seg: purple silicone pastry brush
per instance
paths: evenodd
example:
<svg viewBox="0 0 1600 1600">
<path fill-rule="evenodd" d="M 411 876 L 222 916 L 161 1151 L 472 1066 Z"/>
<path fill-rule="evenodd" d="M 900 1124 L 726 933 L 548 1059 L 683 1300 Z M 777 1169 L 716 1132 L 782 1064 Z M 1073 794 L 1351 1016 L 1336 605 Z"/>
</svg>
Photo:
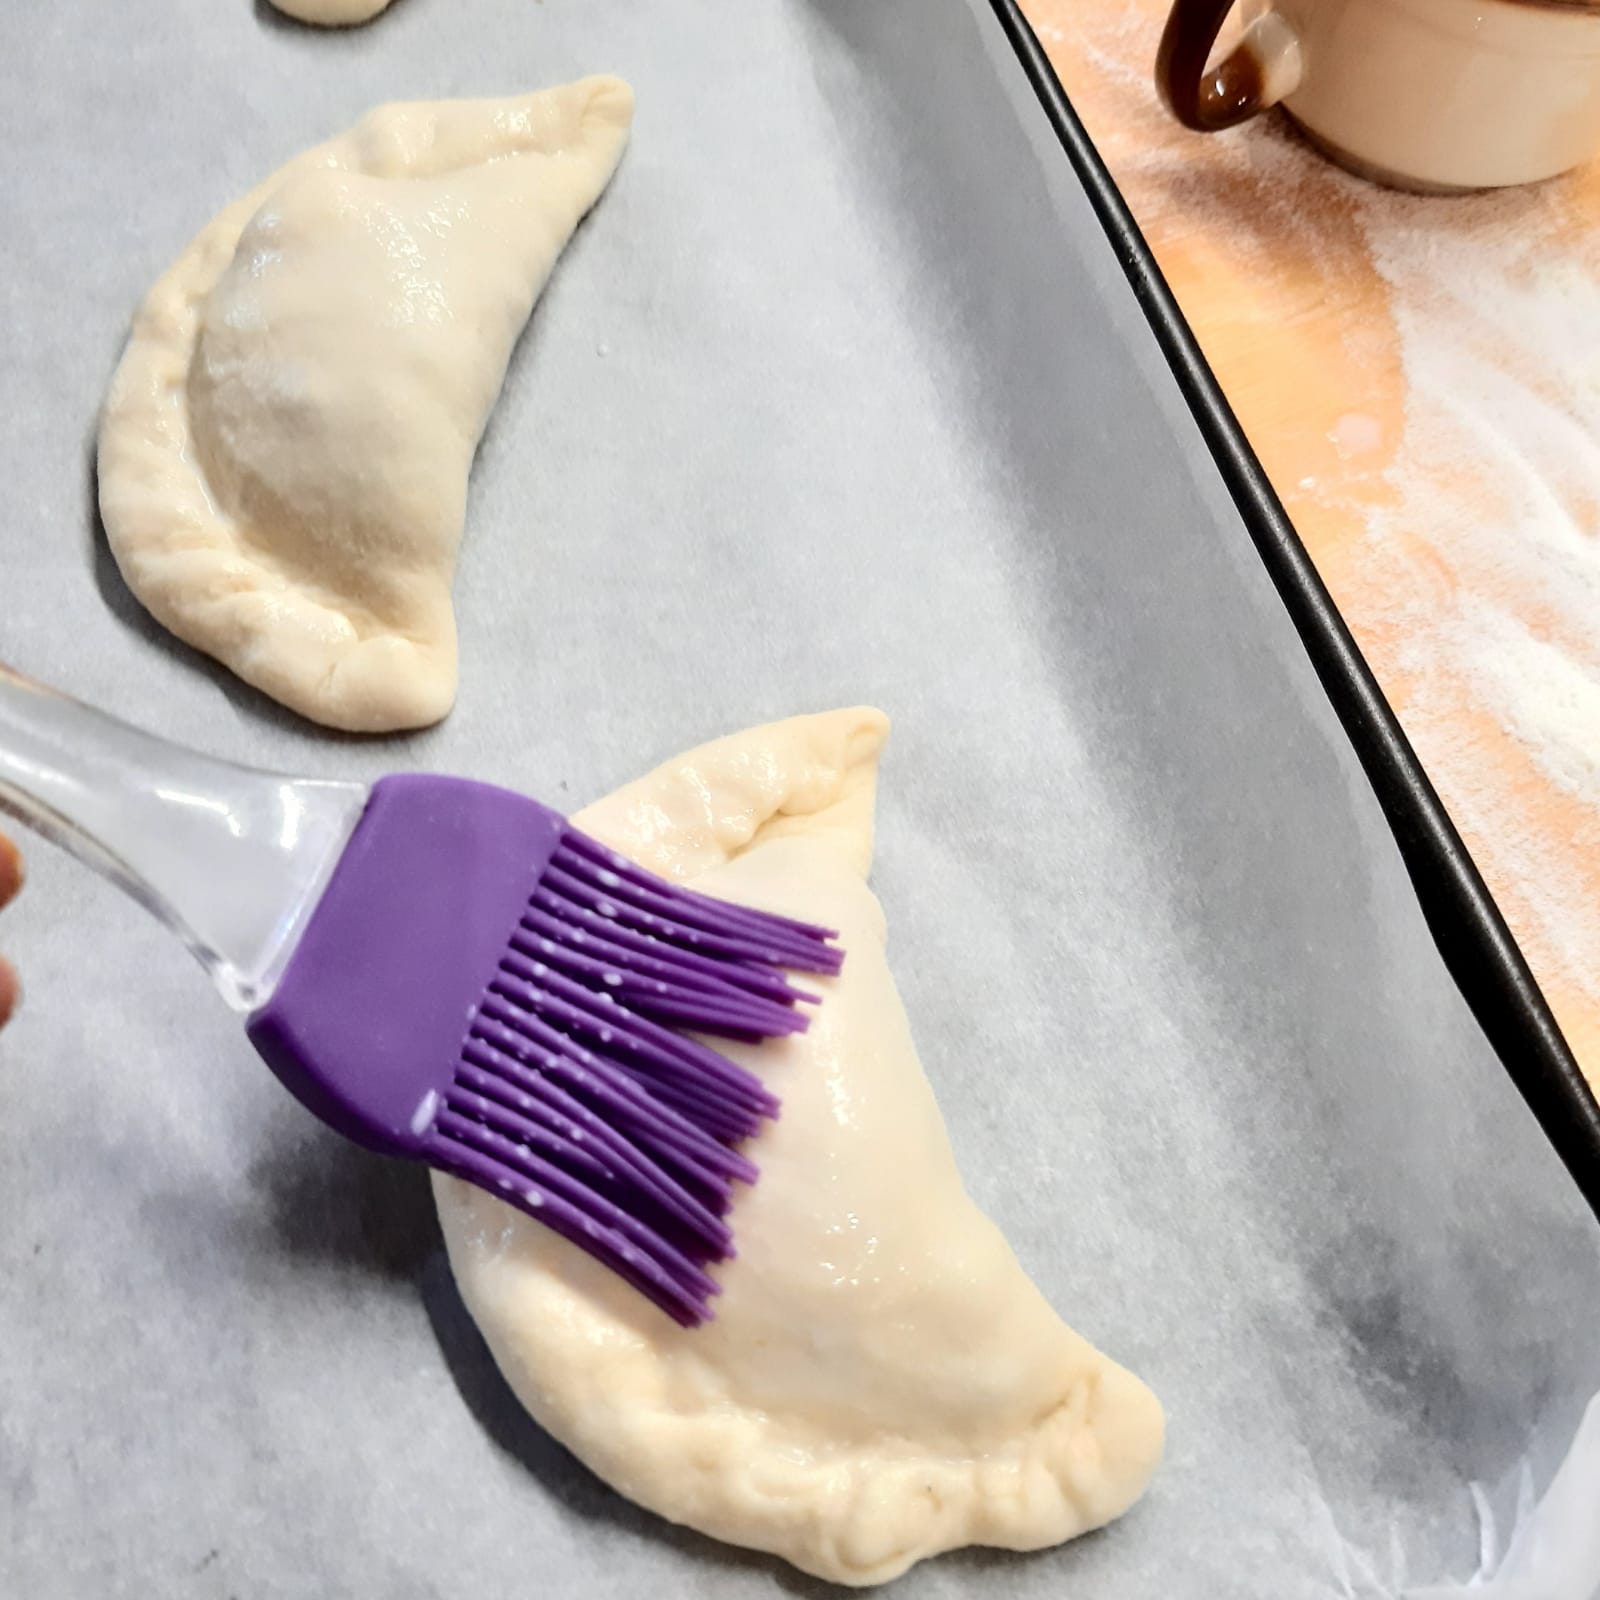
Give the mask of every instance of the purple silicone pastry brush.
<svg viewBox="0 0 1600 1600">
<path fill-rule="evenodd" d="M 687 1326 L 707 1318 L 718 1287 L 706 1269 L 734 1252 L 726 1217 L 734 1181 L 753 1182 L 756 1169 L 737 1149 L 779 1105 L 759 1081 L 690 1033 L 756 1041 L 803 1031 L 807 1020 L 785 969 L 833 975 L 843 962 L 831 931 L 688 892 L 611 853 L 543 805 L 489 785 L 443 777 L 395 775 L 371 786 L 293 779 L 223 763 L 154 738 L 0 667 L 0 808 L 68 849 L 130 892 L 179 934 L 246 1020 L 249 1038 L 283 1083 L 329 1126 L 374 1151 L 420 1160 L 488 1190 L 574 1241 Z"/>
</svg>

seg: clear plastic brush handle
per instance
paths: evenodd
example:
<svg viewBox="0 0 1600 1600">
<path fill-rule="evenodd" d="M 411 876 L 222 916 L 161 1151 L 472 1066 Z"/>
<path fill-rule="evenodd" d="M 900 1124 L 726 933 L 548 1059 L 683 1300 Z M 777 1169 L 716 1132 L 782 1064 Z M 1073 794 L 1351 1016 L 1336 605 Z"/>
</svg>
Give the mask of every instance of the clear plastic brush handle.
<svg viewBox="0 0 1600 1600">
<path fill-rule="evenodd" d="M 364 785 L 289 778 L 213 759 L 136 729 L 0 666 L 0 810 L 65 849 L 128 892 L 176 933 L 201 962 L 228 1003 L 240 1011 L 254 1010 L 269 998 L 367 800 Z"/>
</svg>

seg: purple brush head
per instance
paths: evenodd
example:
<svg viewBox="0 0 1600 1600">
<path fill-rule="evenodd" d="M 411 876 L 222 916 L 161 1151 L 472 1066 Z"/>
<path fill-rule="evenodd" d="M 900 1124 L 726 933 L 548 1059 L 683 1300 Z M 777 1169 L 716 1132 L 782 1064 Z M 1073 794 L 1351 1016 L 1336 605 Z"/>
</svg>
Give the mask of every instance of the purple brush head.
<svg viewBox="0 0 1600 1600">
<path fill-rule="evenodd" d="M 734 1148 L 779 1107 L 760 1081 L 683 1031 L 754 1041 L 803 1031 L 808 1023 L 783 969 L 837 974 L 843 959 L 830 931 L 702 896 L 663 881 L 576 831 L 558 813 L 517 794 L 470 781 L 405 775 L 379 781 L 271 999 L 249 1018 L 249 1038 L 283 1083 L 331 1127 L 375 1151 L 422 1160 L 498 1195 L 593 1254 L 685 1326 L 704 1320 L 717 1287 L 705 1268 L 733 1253 L 726 1215 L 733 1181 L 754 1181 L 756 1168 Z"/>
</svg>

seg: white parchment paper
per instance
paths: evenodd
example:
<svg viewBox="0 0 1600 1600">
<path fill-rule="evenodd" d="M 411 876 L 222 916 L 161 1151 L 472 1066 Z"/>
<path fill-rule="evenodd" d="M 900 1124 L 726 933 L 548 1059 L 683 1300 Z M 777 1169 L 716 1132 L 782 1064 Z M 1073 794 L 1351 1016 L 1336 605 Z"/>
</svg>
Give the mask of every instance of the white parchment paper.
<svg viewBox="0 0 1600 1600">
<path fill-rule="evenodd" d="M 893 714 L 875 874 L 907 1003 L 971 1186 L 1066 1316 L 1156 1386 L 1170 1409 L 1170 1455 L 1145 1504 L 1106 1534 L 1033 1558 L 970 1553 L 921 1567 L 896 1591 L 911 1596 L 1387 1596 L 1496 1569 L 1565 1455 L 1600 1379 L 1598 1232 L 1432 951 L 1394 847 L 1113 259 L 986 12 L 956 0 L 785 0 L 739 6 L 545 0 L 403 0 L 368 30 L 317 35 L 244 0 L 62 0 L 10 10 L 0 47 L 0 417 L 10 446 L 0 541 L 0 657 L 125 716 L 223 755 L 329 776 L 425 766 L 509 783 L 571 809 L 689 744 L 772 717 L 866 698 Z M 115 892 L 41 847 L 29 891 L 0 929 L 26 971 L 27 1007 L 0 1040 L 0 1593 L 9 1596 L 757 1596 L 822 1587 L 636 1512 L 534 1429 L 502 1388 L 449 1283 L 422 1175 L 348 1150 L 281 1094 L 178 946 Z M 134 305 L 194 230 L 274 165 L 385 99 L 513 92 L 604 69 L 628 76 L 640 97 L 633 148 L 537 308 L 478 459 L 457 596 L 464 649 L 460 707 L 439 730 L 410 740 L 346 741 L 311 730 L 166 638 L 126 594 L 97 529 L 90 466 L 95 413 Z M 1578 1600 L 1582 1551 L 1513 1593 Z"/>
</svg>

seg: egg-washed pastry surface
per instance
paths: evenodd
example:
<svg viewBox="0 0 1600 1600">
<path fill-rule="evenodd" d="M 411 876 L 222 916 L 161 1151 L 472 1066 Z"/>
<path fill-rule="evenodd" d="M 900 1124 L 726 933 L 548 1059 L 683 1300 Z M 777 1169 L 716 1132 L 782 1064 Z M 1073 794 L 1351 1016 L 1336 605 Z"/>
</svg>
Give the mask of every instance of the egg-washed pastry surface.
<svg viewBox="0 0 1600 1600">
<path fill-rule="evenodd" d="M 1024 1272 L 1001 1234 L 967 1195 L 885 959 L 885 917 L 868 887 L 877 760 L 888 726 L 880 712 L 860 709 L 792 719 L 696 749 L 576 816 L 576 825 L 657 872 L 711 893 L 837 928 L 848 957 L 838 980 L 805 980 L 823 995 L 806 1035 L 760 1047 L 722 1046 L 782 1096 L 782 1114 L 747 1148 L 762 1171 L 731 1214 L 738 1256 L 717 1272 L 723 1287 L 710 1325 L 686 1332 L 581 1251 L 479 1189 L 439 1176 L 434 1189 L 457 1282 L 503 1373 L 533 1417 L 622 1493 L 664 1516 L 735 1544 L 776 1553 L 806 1571 L 847 1585 L 887 1582 L 927 1555 L 975 1543 L 1025 1550 L 1056 1544 L 1120 1516 L 1141 1493 L 1162 1452 L 1163 1413 L 1149 1389 L 1066 1326 Z"/>
<path fill-rule="evenodd" d="M 282 703 L 319 722 L 359 732 L 425 726 L 447 713 L 457 689 L 457 634 L 450 590 L 464 522 L 468 472 L 514 345 L 561 250 L 616 168 L 632 118 L 632 91 L 617 78 L 593 78 L 517 98 L 385 105 L 344 134 L 303 154 L 211 222 L 156 285 L 139 311 L 103 411 L 98 456 L 100 505 L 111 548 L 132 591 L 164 625 Z"/>
</svg>

